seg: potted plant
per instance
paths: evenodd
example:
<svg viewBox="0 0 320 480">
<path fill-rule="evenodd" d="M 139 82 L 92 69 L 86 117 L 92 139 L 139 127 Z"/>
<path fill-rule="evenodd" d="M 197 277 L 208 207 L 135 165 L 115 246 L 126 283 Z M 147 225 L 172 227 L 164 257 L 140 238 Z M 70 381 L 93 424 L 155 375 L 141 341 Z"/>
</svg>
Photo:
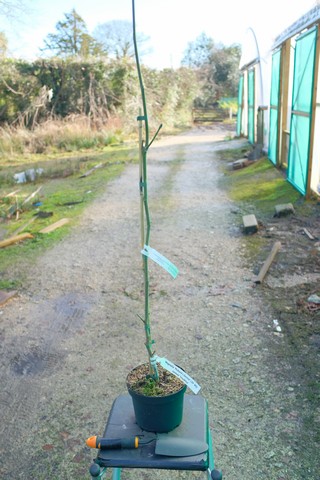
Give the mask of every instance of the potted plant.
<svg viewBox="0 0 320 480">
<path fill-rule="evenodd" d="M 177 268 L 168 260 L 149 245 L 151 224 L 148 202 L 147 159 L 148 150 L 160 131 L 161 125 L 150 142 L 149 137 L 149 131 L 147 106 L 139 60 L 136 38 L 135 15 L 135 7 L 134 0 L 132 0 L 133 24 L 133 37 L 137 69 L 141 93 L 143 110 L 138 117 L 139 125 L 140 188 L 141 212 L 141 233 L 144 285 L 144 316 L 138 317 L 143 321 L 145 336 L 145 344 L 147 351 L 147 362 L 133 369 L 127 376 L 127 389 L 132 398 L 137 423 L 143 430 L 158 432 L 167 432 L 174 429 L 181 423 L 183 414 L 183 400 L 187 385 L 197 394 L 200 388 L 184 371 L 166 359 L 156 356 L 154 349 L 154 342 L 151 332 L 149 300 L 149 269 L 148 264 L 149 260 L 153 260 L 164 268 L 175 278 L 178 273 Z"/>
</svg>

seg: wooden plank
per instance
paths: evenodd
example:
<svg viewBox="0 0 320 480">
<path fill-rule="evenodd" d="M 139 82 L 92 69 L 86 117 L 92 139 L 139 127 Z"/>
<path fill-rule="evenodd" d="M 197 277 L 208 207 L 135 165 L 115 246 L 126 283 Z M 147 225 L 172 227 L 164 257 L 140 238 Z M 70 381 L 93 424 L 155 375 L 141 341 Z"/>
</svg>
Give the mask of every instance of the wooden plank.
<svg viewBox="0 0 320 480">
<path fill-rule="evenodd" d="M 18 242 L 22 241 L 26 239 L 31 239 L 35 237 L 29 233 L 25 233 L 23 234 L 14 236 L 0 242 L 0 248 L 3 248 Z"/>
<path fill-rule="evenodd" d="M 307 235 L 310 240 L 315 240 L 315 237 L 305 228 L 303 228 L 303 232 Z"/>
<path fill-rule="evenodd" d="M 314 88 L 312 99 L 312 110 L 309 146 L 308 171 L 307 169 L 306 195 L 306 199 L 310 199 L 312 191 L 311 190 L 311 186 L 312 166 L 314 162 L 312 162 L 314 153 L 315 138 L 316 132 L 316 111 L 317 105 L 316 105 L 318 94 L 318 86 L 319 70 L 320 44 L 320 40 L 319 36 L 320 32 L 320 27 L 318 23 L 317 28 L 317 38 L 316 42 L 315 63 L 314 67 L 313 90 Z"/>
<path fill-rule="evenodd" d="M 20 190 L 19 188 L 18 190 L 16 190 L 4 196 L 6 197 L 3 198 L 9 198 L 17 194 Z"/>
<path fill-rule="evenodd" d="M 292 110 L 292 114 L 297 115 L 295 116 L 300 116 L 308 118 L 310 118 L 311 114 L 307 112 L 296 110 Z"/>
<path fill-rule="evenodd" d="M 58 228 L 59 228 L 65 225 L 70 222 L 70 219 L 68 218 L 64 218 L 42 229 L 39 233 L 45 234 L 50 233 Z"/>
<path fill-rule="evenodd" d="M 290 65 L 291 41 L 289 38 L 282 47 L 281 57 L 280 84 L 280 104 L 281 114 L 279 115 L 281 118 L 281 129 L 278 133 L 279 135 L 278 156 L 279 154 L 277 165 L 279 167 L 287 165 L 288 161 L 288 156 L 287 141 L 286 134 L 290 132 L 286 132 L 288 121 L 288 113 L 289 91 Z"/>
<path fill-rule="evenodd" d="M 27 203 L 33 198 L 35 197 L 37 193 L 39 193 L 42 188 L 42 186 L 39 187 L 39 188 L 25 199 L 22 204 L 23 205 Z"/>
<path fill-rule="evenodd" d="M 243 158 L 233 162 L 232 165 L 233 170 L 237 170 L 243 168 L 244 168 L 252 164 L 252 161 L 248 160 L 247 158 Z"/>
<path fill-rule="evenodd" d="M 80 176 L 79 178 L 83 178 L 88 176 L 94 172 L 96 170 L 102 167 L 103 165 L 103 163 L 101 163 L 97 165 L 92 168 Z"/>
<path fill-rule="evenodd" d="M 280 250 L 281 246 L 281 242 L 277 241 L 278 242 L 275 242 L 269 255 L 263 265 L 258 275 L 254 281 L 255 283 L 260 284 L 262 283 L 264 278 L 270 267 L 278 251 Z"/>
<path fill-rule="evenodd" d="M 17 293 L 17 291 L 13 291 L 9 292 L 3 291 L 0 290 L 0 306 L 4 305 L 7 301 L 14 297 Z"/>
</svg>

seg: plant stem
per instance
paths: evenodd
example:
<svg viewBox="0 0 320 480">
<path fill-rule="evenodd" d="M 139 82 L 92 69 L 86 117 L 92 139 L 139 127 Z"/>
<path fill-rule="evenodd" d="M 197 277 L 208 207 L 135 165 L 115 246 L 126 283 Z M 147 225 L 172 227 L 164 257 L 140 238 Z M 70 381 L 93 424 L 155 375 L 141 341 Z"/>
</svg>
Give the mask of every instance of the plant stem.
<svg viewBox="0 0 320 480">
<path fill-rule="evenodd" d="M 136 36 L 135 7 L 135 2 L 132 0 L 133 30 L 133 40 L 139 81 L 141 93 L 143 109 L 143 116 L 139 115 L 138 120 L 140 121 L 144 121 L 145 139 L 139 141 L 139 155 L 142 160 L 142 178 L 140 178 L 140 193 L 143 197 L 143 215 L 141 219 L 142 228 L 145 235 L 144 245 L 149 246 L 151 225 L 148 202 L 147 171 L 147 153 L 149 146 L 149 129 L 147 107 L 145 94 L 139 59 Z M 145 343 L 148 354 L 150 375 L 156 380 L 159 378 L 157 366 L 151 363 L 151 358 L 154 353 L 152 349 L 154 342 L 151 335 L 149 301 L 149 278 L 148 257 L 143 254 L 144 286 L 145 303 L 144 320 L 146 343 Z M 146 220 L 146 230 L 144 227 L 144 215 Z"/>
</svg>

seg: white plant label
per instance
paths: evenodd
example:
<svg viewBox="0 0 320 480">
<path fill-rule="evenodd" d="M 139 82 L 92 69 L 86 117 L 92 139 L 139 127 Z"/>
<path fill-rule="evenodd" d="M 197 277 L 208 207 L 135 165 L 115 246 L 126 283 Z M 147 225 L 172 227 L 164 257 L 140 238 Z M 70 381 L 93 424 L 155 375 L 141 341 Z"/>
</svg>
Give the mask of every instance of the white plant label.
<svg viewBox="0 0 320 480">
<path fill-rule="evenodd" d="M 191 378 L 188 374 L 176 365 L 167 359 L 162 357 L 156 356 L 155 355 L 157 363 L 159 363 L 162 367 L 182 380 L 187 386 L 189 388 L 196 394 L 200 391 L 201 387 L 198 385 L 196 381 Z"/>
<path fill-rule="evenodd" d="M 154 249 L 147 245 L 144 245 L 144 247 L 141 253 L 152 260 L 159 265 L 164 269 L 175 279 L 177 276 L 179 272 L 177 267 L 165 257 Z"/>
</svg>

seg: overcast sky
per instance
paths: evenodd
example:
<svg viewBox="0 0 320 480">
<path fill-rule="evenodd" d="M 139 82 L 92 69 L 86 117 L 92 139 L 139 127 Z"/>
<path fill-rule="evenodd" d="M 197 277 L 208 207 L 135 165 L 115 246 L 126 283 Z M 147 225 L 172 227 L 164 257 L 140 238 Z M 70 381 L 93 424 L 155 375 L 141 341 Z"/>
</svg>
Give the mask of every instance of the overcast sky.
<svg viewBox="0 0 320 480">
<path fill-rule="evenodd" d="M 136 10 L 137 30 L 150 37 L 150 45 L 152 53 L 142 60 L 153 68 L 178 67 L 188 43 L 204 32 L 216 41 L 228 45 L 235 43 L 242 44 L 248 27 L 253 28 L 257 37 L 262 39 L 273 38 L 316 4 L 316 0 L 135 0 Z M 7 22 L 0 16 L 0 30 L 4 31 L 9 39 L 9 49 L 12 56 L 32 59 L 39 55 L 39 47 L 43 46 L 43 39 L 50 33 L 54 33 L 57 22 L 64 19 L 64 14 L 69 12 L 74 8 L 86 23 L 90 34 L 97 24 L 120 19 L 132 21 L 132 0 L 23 0 L 28 10 L 20 15 L 18 21 Z"/>
</svg>

